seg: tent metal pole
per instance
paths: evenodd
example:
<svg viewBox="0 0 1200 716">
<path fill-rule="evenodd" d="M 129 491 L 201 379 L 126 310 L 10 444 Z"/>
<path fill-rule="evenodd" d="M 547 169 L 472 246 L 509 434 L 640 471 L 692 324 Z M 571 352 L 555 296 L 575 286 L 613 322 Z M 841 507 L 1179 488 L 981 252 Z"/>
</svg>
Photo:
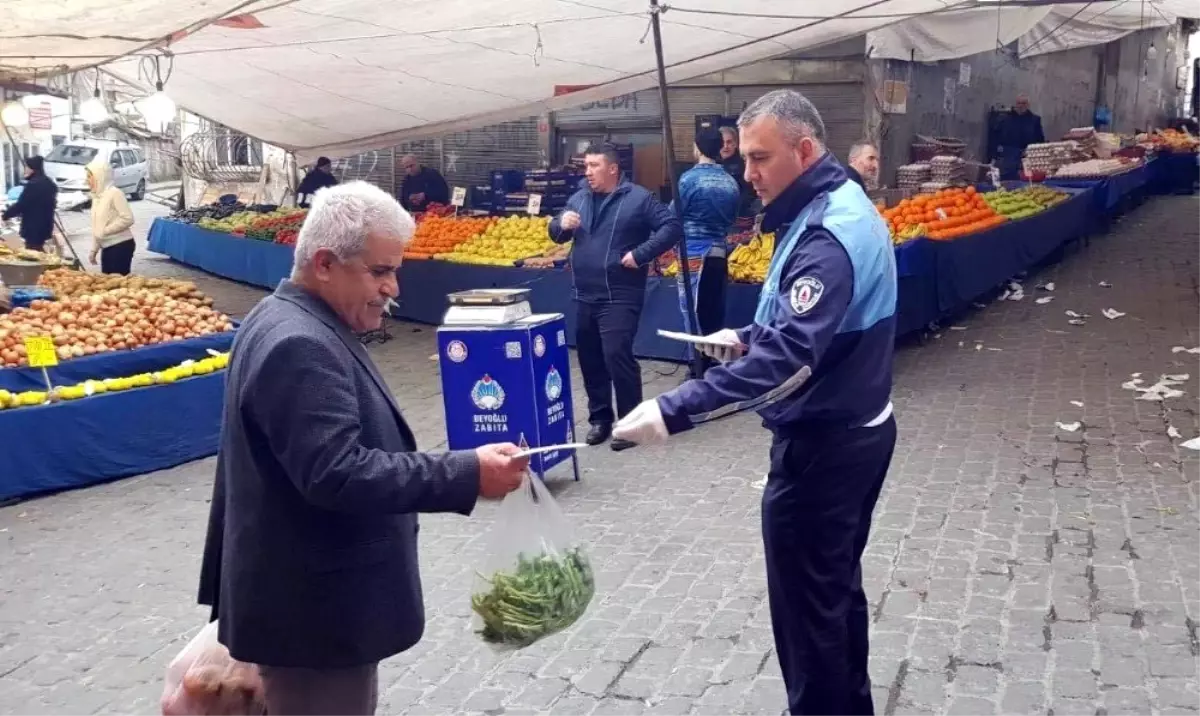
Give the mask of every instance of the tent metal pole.
<svg viewBox="0 0 1200 716">
<path fill-rule="evenodd" d="M 676 158 L 665 70 L 660 23 L 661 8 L 657 0 L 650 0 L 651 14 L 651 26 L 655 52 L 665 150 L 671 193 L 674 199 L 675 213 L 682 223 L 682 213 L 678 187 L 680 179 Z M 695 297 L 691 288 L 691 275 L 688 259 L 686 237 L 681 233 L 677 248 L 679 267 L 678 279 L 685 287 L 685 304 L 688 314 L 697 320 L 697 325 L 692 327 L 696 333 L 701 333 L 696 312 Z M 700 378 L 703 374 L 703 361 L 700 352 L 692 346 L 690 371 L 693 378 Z"/>
</svg>

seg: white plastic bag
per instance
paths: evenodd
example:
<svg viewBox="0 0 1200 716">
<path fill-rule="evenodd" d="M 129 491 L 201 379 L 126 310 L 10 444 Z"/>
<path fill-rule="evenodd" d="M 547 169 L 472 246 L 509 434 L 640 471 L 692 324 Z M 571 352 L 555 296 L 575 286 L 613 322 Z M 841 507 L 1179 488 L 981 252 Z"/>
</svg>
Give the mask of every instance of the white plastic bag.
<svg viewBox="0 0 1200 716">
<path fill-rule="evenodd" d="M 492 550 L 483 569 L 478 572 L 472 592 L 472 607 L 477 631 L 483 640 L 499 647 L 522 647 L 569 627 L 581 618 L 594 595 L 595 587 L 593 571 L 585 552 L 575 539 L 564 515 L 541 480 L 527 474 L 521 488 L 504 497 L 492 535 Z"/>
<path fill-rule="evenodd" d="M 207 624 L 183 649 L 172 661 L 167 668 L 161 706 L 163 716 L 259 716 L 266 713 L 262 682 L 256 665 L 235 661 L 218 639 L 217 621 Z"/>
</svg>

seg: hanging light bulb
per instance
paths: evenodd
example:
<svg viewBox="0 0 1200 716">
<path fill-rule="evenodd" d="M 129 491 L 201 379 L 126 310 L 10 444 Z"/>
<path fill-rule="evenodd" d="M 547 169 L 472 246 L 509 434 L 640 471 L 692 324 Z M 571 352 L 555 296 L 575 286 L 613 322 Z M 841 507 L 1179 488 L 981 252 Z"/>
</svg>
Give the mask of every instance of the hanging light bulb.
<svg viewBox="0 0 1200 716">
<path fill-rule="evenodd" d="M 98 86 L 94 91 L 93 97 L 86 100 L 80 105 L 80 114 L 85 123 L 92 125 L 98 124 L 107 120 L 109 116 L 108 111 L 100 95 L 100 90 Z"/>
<path fill-rule="evenodd" d="M 159 131 L 176 118 L 176 106 L 174 102 L 163 90 L 162 82 L 156 82 L 156 92 L 143 100 L 139 104 L 139 110 L 145 119 L 149 128 L 155 131 Z"/>
<path fill-rule="evenodd" d="M 29 122 L 29 113 L 25 106 L 19 101 L 14 100 L 6 104 L 0 112 L 0 120 L 6 125 L 10 127 L 18 127 L 27 125 Z"/>
<path fill-rule="evenodd" d="M 1152 41 L 1147 50 L 1147 59 L 1152 60 L 1156 59 L 1157 53 L 1157 49 Z"/>
</svg>

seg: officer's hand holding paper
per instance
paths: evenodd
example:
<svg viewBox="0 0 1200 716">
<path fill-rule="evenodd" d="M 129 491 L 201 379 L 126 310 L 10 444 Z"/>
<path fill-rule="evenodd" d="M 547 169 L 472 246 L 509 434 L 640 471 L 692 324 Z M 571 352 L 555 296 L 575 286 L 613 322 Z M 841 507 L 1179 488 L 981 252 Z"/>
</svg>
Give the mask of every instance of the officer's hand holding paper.
<svg viewBox="0 0 1200 716">
<path fill-rule="evenodd" d="M 701 353 L 723 363 L 730 362 L 736 360 L 746 353 L 747 347 L 741 340 L 736 331 L 729 329 L 723 329 L 705 337 L 712 343 L 697 344 Z"/>
<path fill-rule="evenodd" d="M 727 361 L 708 370 L 703 380 L 691 380 L 653 400 L 653 409 L 644 403 L 614 427 L 614 436 L 640 443 L 660 442 L 665 439 L 660 424 L 668 436 L 747 409 L 758 412 L 769 427 L 794 422 L 802 413 L 814 390 L 801 390 L 826 355 L 846 319 L 853 292 L 853 274 L 846 251 L 829 233 L 817 230 L 799 249 L 795 231 L 784 251 L 777 254 L 768 273 L 753 325 L 741 329 L 716 332 L 692 343 L 710 348 L 713 356 Z M 822 392 L 837 392 L 841 389 L 831 384 Z"/>
<path fill-rule="evenodd" d="M 731 329 L 723 329 L 714 333 L 702 336 L 659 329 L 657 333 L 659 336 L 692 344 L 703 354 L 721 362 L 729 362 L 737 359 L 744 355 L 748 348 L 742 341 L 737 332 Z"/>
</svg>

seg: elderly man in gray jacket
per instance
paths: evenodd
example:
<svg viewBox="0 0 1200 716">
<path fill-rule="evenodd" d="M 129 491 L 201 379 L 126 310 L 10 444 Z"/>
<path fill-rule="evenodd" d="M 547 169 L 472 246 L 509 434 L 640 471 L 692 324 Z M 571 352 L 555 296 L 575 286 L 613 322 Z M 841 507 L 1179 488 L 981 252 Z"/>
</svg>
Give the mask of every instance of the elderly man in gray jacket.
<svg viewBox="0 0 1200 716">
<path fill-rule="evenodd" d="M 396 274 L 405 244 L 415 231 L 413 221 L 391 196 L 366 183 L 354 182 L 318 192 L 297 242 L 293 274 L 247 316 L 235 341 L 227 379 L 217 472 L 201 575 L 200 598 L 219 620 L 219 639 L 237 660 L 260 665 L 269 714 L 373 714 L 377 704 L 377 662 L 412 647 L 421 638 L 425 624 L 417 551 L 418 512 L 471 513 L 478 497 L 498 498 L 519 487 L 527 462 L 512 443 L 437 454 L 421 453 L 384 380 L 354 333 L 378 329 L 385 304 L 398 293 Z"/>
</svg>

